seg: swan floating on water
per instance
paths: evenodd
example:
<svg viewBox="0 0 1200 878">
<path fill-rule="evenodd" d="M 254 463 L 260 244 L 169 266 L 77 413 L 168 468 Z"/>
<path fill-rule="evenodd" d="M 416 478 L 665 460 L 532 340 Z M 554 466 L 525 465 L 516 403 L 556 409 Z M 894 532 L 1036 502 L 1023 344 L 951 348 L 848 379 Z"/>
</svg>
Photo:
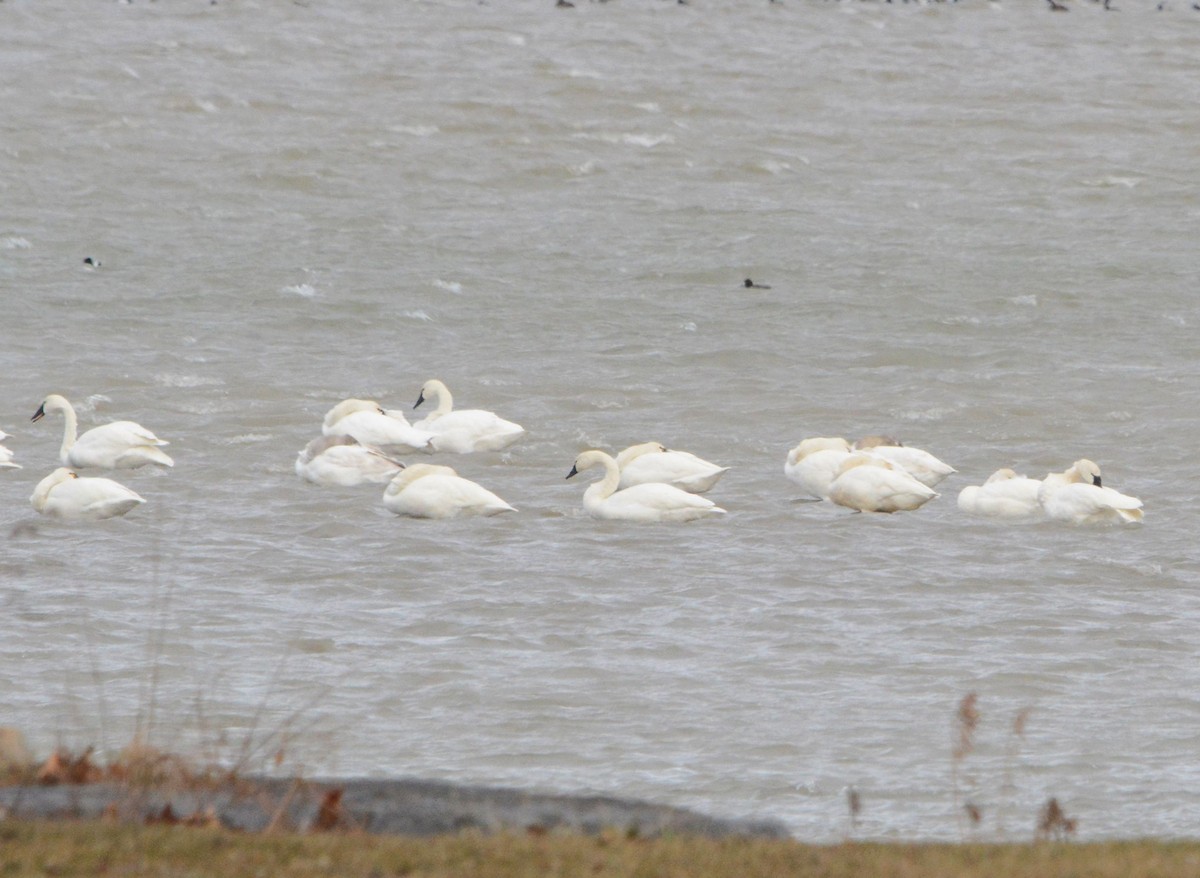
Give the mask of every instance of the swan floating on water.
<svg viewBox="0 0 1200 878">
<path fill-rule="evenodd" d="M 785 461 L 784 470 L 785 476 L 796 484 L 810 497 L 821 500 L 829 500 L 829 489 L 843 463 L 851 456 L 851 445 L 846 439 L 835 437 L 812 437 L 804 440 L 790 450 Z"/>
<path fill-rule="evenodd" d="M 968 486 L 959 493 L 956 503 L 961 510 L 970 514 L 998 518 L 1015 519 L 1039 517 L 1044 513 L 1039 498 L 1042 481 L 1019 475 L 1011 468 L 1001 468 L 992 474 L 982 486 Z"/>
<path fill-rule="evenodd" d="M 72 520 L 96 520 L 121 516 L 145 502 L 138 494 L 123 485 L 107 478 L 81 477 L 68 468 L 60 467 L 39 482 L 30 498 L 34 510 L 43 515 Z"/>
<path fill-rule="evenodd" d="M 0 468 L 11 468 L 18 469 L 22 468 L 20 464 L 15 463 L 13 459 L 13 452 L 6 447 L 0 444 Z M 0 443 L 11 437 L 6 433 L 0 429 Z"/>
<path fill-rule="evenodd" d="M 328 436 L 351 436 L 361 444 L 381 448 L 408 450 L 432 450 L 433 434 L 409 424 L 403 413 L 395 410 L 385 411 L 376 401 L 352 398 L 342 401 L 329 410 L 323 419 L 322 434 Z"/>
<path fill-rule="evenodd" d="M 854 450 L 867 452 L 898 465 L 919 481 L 932 488 L 949 476 L 958 471 L 923 449 L 904 446 L 892 437 L 880 436 L 869 436 L 856 441 L 853 446 Z"/>
<path fill-rule="evenodd" d="M 388 510 L 398 515 L 420 518 L 439 519 L 476 516 L 490 516 L 517 510 L 493 493 L 474 482 L 459 476 L 452 467 L 430 464 L 415 464 L 408 467 L 394 477 L 385 490 L 382 501 Z"/>
<path fill-rule="evenodd" d="M 350 435 L 317 437 L 298 453 L 295 465 L 296 474 L 303 479 L 319 486 L 354 486 L 364 483 L 386 483 L 405 468 L 404 464 L 387 456 L 378 449 L 362 445 Z"/>
<path fill-rule="evenodd" d="M 940 495 L 892 462 L 858 451 L 845 460 L 829 490 L 829 499 L 835 503 L 859 511 L 888 513 L 916 509 Z"/>
<path fill-rule="evenodd" d="M 592 467 L 603 466 L 605 473 L 603 478 L 590 485 L 584 493 L 583 504 L 586 511 L 595 518 L 643 522 L 666 521 L 686 521 L 713 515 L 725 514 L 725 510 L 707 499 L 664 483 L 644 483 L 618 491 L 621 474 L 615 459 L 604 451 L 590 450 L 579 455 L 567 477 L 568 479 Z"/>
<path fill-rule="evenodd" d="M 1118 523 L 1140 522 L 1143 518 L 1142 501 L 1102 485 L 1101 473 L 1098 465 L 1088 459 L 1080 459 L 1062 473 L 1049 473 L 1043 481 L 1038 498 L 1048 518 L 1078 524 Z"/>
<path fill-rule="evenodd" d="M 52 411 L 62 411 L 64 418 L 64 432 L 59 461 L 66 467 L 87 468 L 130 469 L 150 464 L 172 468 L 173 460 L 159 447 L 169 444 L 141 425 L 130 421 L 117 421 L 95 427 L 77 436 L 78 420 L 74 408 L 67 399 L 57 394 L 47 396 L 31 420 L 36 422 Z"/>
<path fill-rule="evenodd" d="M 430 379 L 422 387 L 413 409 L 432 399 L 436 408 L 414 426 L 433 433 L 433 448 L 438 451 L 463 454 L 467 453 L 500 450 L 512 444 L 524 434 L 524 428 L 489 411 L 481 410 L 453 410 L 453 398 L 445 383 L 436 379 Z"/>
<path fill-rule="evenodd" d="M 688 452 L 667 449 L 661 444 L 654 441 L 628 447 L 620 452 L 615 459 L 620 471 L 619 490 L 639 484 L 650 483 L 665 483 L 691 493 L 699 494 L 710 490 L 729 468 L 719 466 Z"/>
</svg>

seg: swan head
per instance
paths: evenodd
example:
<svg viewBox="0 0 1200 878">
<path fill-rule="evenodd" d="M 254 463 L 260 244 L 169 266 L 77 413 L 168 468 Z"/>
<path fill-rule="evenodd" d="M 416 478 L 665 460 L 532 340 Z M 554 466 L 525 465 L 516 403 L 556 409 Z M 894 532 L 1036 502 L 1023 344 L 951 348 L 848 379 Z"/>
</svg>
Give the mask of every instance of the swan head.
<svg viewBox="0 0 1200 878">
<path fill-rule="evenodd" d="M 49 394 L 43 401 L 31 419 L 32 422 L 36 422 L 43 418 L 50 411 L 65 410 L 71 407 L 66 398 L 57 394 Z"/>
<path fill-rule="evenodd" d="M 330 427 L 346 416 L 363 411 L 373 411 L 381 414 L 385 413 L 382 407 L 376 401 L 361 399 L 351 398 L 342 401 L 333 407 L 326 415 L 324 419 L 324 426 Z"/>
<path fill-rule="evenodd" d="M 822 450 L 834 450 L 848 452 L 852 450 L 852 446 L 846 439 L 838 437 L 812 437 L 802 441 L 789 452 L 788 459 L 790 464 L 794 465 L 800 460 L 809 455 Z"/>
<path fill-rule="evenodd" d="M 996 471 L 986 480 L 985 484 L 1020 478 L 1020 477 L 1012 468 L 1001 468 Z"/>
<path fill-rule="evenodd" d="M 1094 485 L 1097 487 L 1102 487 L 1101 471 L 1097 464 L 1087 459 L 1082 459 L 1075 462 L 1072 467 L 1075 478 L 1074 480 Z"/>
<path fill-rule="evenodd" d="M 869 435 L 856 440 L 853 444 L 853 450 L 866 450 L 871 448 L 883 446 L 890 447 L 902 447 L 902 443 L 894 437 L 886 435 Z"/>
<path fill-rule="evenodd" d="M 664 453 L 668 450 L 665 446 L 657 442 L 646 442 L 626 448 L 617 455 L 616 460 L 618 467 L 622 467 L 627 465 L 633 460 L 646 454 L 655 453 Z"/>
<path fill-rule="evenodd" d="M 577 457 L 571 470 L 566 477 L 567 479 L 596 466 L 603 465 L 607 467 L 610 463 L 616 470 L 616 461 L 605 452 L 597 450 L 589 450 L 583 452 Z"/>
<path fill-rule="evenodd" d="M 59 467 L 39 482 L 30 498 L 32 504 L 39 513 L 45 506 L 50 494 L 54 487 L 66 481 L 79 478 L 75 472 L 65 467 Z"/>
<path fill-rule="evenodd" d="M 432 398 L 440 400 L 443 396 L 448 395 L 448 390 L 445 384 L 441 381 L 437 379 L 429 379 L 422 387 L 419 393 L 418 399 L 414 405 L 414 409 L 423 404 L 427 398 Z"/>
</svg>

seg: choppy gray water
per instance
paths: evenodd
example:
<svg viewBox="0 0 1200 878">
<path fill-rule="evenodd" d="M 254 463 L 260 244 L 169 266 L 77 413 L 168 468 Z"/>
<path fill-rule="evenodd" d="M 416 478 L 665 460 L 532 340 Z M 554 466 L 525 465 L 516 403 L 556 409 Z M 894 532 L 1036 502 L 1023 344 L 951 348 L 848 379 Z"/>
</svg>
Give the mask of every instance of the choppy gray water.
<svg viewBox="0 0 1200 878">
<path fill-rule="evenodd" d="M 961 763 L 960 793 L 984 809 L 982 835 L 1028 836 L 1039 804 L 1056 795 L 1087 837 L 1194 834 L 1200 813 L 1200 549 L 1196 548 L 1200 178 L 1200 13 L 1124 3 L 1120 15 L 1005 0 L 924 7 L 860 3 L 621 0 L 556 11 L 548 0 L 43 4 L 20 0 L 0 5 L 0 423 L 25 470 L 1 472 L 0 715 L 44 752 L 58 742 L 120 748 L 142 723 L 156 742 L 227 759 L 259 767 L 283 747 L 283 768 L 312 774 L 399 775 L 638 796 L 722 814 L 777 816 L 808 840 L 849 833 L 846 787 L 862 794 L 861 836 L 955 839 L 954 710 L 967 691 L 980 694 L 978 748 Z M 521 509 L 501 519 L 441 523 L 400 520 L 383 510 L 378 488 L 322 490 L 297 480 L 292 463 L 334 401 L 357 395 L 408 408 L 425 378 L 443 377 L 461 406 L 493 409 L 531 431 L 511 451 L 449 461 Z M 125 519 L 74 527 L 34 520 L 27 496 L 56 462 L 62 420 L 27 423 L 44 394 L 57 391 L 80 403 L 83 425 L 130 417 L 170 440 L 176 469 L 118 476 L 149 500 Z M 886 431 L 957 466 L 936 502 L 913 514 L 874 518 L 797 500 L 781 464 L 800 437 Z M 581 513 L 582 485 L 563 478 L 582 447 L 618 448 L 652 438 L 734 467 L 712 494 L 731 515 L 682 527 L 603 524 Z M 1107 482 L 1146 501 L 1144 527 L 998 526 L 959 515 L 953 497 L 1003 464 L 1039 477 L 1084 455 L 1101 463 Z M 1023 739 L 1010 730 L 1025 707 L 1033 707 Z M 746 275 L 773 289 L 741 290 Z"/>
</svg>

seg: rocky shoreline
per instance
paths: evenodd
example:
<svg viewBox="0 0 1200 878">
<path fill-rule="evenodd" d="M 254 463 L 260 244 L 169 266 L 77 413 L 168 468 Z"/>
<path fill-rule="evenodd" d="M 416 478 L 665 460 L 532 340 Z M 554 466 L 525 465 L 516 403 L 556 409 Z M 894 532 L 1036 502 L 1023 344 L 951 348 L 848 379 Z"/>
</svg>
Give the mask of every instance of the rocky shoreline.
<svg viewBox="0 0 1200 878">
<path fill-rule="evenodd" d="M 27 819 L 114 819 L 124 821 L 217 825 L 250 833 L 274 829 L 298 831 L 335 830 L 418 836 L 474 831 L 485 833 L 566 831 L 589 834 L 615 830 L 633 836 L 694 835 L 714 838 L 727 837 L 788 838 L 789 834 L 781 822 L 768 819 L 724 819 L 681 808 L 616 797 L 534 793 L 513 788 L 464 785 L 413 779 L 304 779 L 251 777 L 213 786 L 136 785 L 110 781 L 83 784 L 25 785 L 0 788 L 0 810 L 4 816 Z"/>
</svg>

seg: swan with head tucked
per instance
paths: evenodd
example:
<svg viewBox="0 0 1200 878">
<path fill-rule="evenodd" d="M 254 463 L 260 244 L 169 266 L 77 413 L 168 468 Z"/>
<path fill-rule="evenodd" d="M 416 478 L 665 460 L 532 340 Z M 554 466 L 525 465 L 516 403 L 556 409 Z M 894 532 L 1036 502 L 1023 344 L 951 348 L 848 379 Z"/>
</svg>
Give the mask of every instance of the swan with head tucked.
<svg viewBox="0 0 1200 878">
<path fill-rule="evenodd" d="M 1007 519 L 1038 518 L 1044 513 L 1038 497 L 1042 485 L 1041 481 L 1020 475 L 1010 468 L 1001 468 L 995 472 L 980 486 L 971 485 L 965 488 L 958 494 L 957 505 L 962 511 L 975 515 Z"/>
<path fill-rule="evenodd" d="M 381 448 L 392 448 L 406 450 L 431 450 L 433 436 L 430 432 L 413 427 L 400 411 L 385 411 L 376 401 L 351 398 L 342 401 L 329 410 L 324 417 L 322 431 L 324 436 L 351 436 L 361 444 Z"/>
<path fill-rule="evenodd" d="M 461 477 L 451 467 L 429 464 L 415 464 L 408 467 L 394 477 L 385 490 L 382 501 L 388 510 L 398 515 L 420 518 L 437 519 L 477 516 L 490 516 L 517 510 L 501 498 L 474 482 Z"/>
<path fill-rule="evenodd" d="M 643 522 L 670 521 L 686 521 L 713 515 L 725 514 L 725 510 L 707 499 L 664 483 L 646 483 L 619 490 L 620 472 L 616 460 L 604 451 L 588 450 L 579 455 L 567 477 L 568 479 L 592 467 L 603 466 L 604 476 L 589 486 L 584 493 L 583 504 L 586 511 L 594 518 Z"/>
<path fill-rule="evenodd" d="M 309 482 L 322 486 L 354 486 L 364 483 L 386 483 L 404 468 L 404 464 L 387 456 L 380 450 L 361 444 L 351 436 L 322 436 L 314 439 L 298 453 L 295 465 L 297 475 Z"/>
<path fill-rule="evenodd" d="M 137 423 L 129 421 L 118 421 L 98 426 L 77 436 L 78 422 L 76 412 L 68 400 L 57 394 L 47 396 L 31 420 L 36 422 L 52 411 L 62 411 L 64 418 L 64 431 L 59 460 L 64 466 L 82 468 L 130 469 L 150 464 L 172 468 L 173 460 L 160 448 L 168 443 Z"/>
<path fill-rule="evenodd" d="M 96 520 L 121 516 L 145 502 L 139 495 L 121 484 L 106 478 L 85 478 L 64 467 L 60 467 L 39 482 L 30 498 L 31 505 L 40 514 L 70 520 Z"/>
<path fill-rule="evenodd" d="M 923 449 L 904 446 L 894 439 L 886 436 L 869 436 L 856 441 L 853 446 L 854 451 L 864 451 L 898 465 L 919 481 L 929 487 L 934 487 L 948 476 L 958 471 Z"/>
<path fill-rule="evenodd" d="M 492 412 L 483 410 L 453 410 L 453 399 L 445 384 L 438 379 L 432 379 L 423 384 L 414 408 L 420 407 L 428 398 L 434 401 L 435 409 L 422 420 L 416 423 L 416 427 L 434 433 L 433 446 L 435 450 L 453 453 L 466 453 L 501 450 L 515 442 L 526 431 L 520 425 L 502 418 Z"/>
<path fill-rule="evenodd" d="M 688 452 L 667 449 L 661 443 L 648 442 L 626 448 L 617 455 L 616 460 L 621 475 L 618 489 L 624 489 L 638 484 L 651 483 L 665 483 L 691 493 L 699 494 L 710 490 L 729 468 L 719 466 Z"/>
<path fill-rule="evenodd" d="M 786 477 L 795 483 L 810 497 L 822 500 L 828 499 L 829 489 L 841 466 L 851 454 L 851 444 L 843 438 L 829 437 L 812 437 L 804 440 L 790 450 L 785 461 L 784 472 Z"/>
<path fill-rule="evenodd" d="M 859 511 L 888 513 L 916 509 L 939 495 L 900 467 L 886 460 L 861 452 L 856 452 L 846 459 L 829 489 L 829 499 L 835 503 Z"/>
<path fill-rule="evenodd" d="M 1039 494 L 1039 500 L 1048 518 L 1078 524 L 1125 523 L 1143 521 L 1142 501 L 1102 485 L 1101 473 L 1098 465 L 1088 459 L 1080 459 L 1062 473 L 1049 473 L 1043 481 Z"/>
</svg>

